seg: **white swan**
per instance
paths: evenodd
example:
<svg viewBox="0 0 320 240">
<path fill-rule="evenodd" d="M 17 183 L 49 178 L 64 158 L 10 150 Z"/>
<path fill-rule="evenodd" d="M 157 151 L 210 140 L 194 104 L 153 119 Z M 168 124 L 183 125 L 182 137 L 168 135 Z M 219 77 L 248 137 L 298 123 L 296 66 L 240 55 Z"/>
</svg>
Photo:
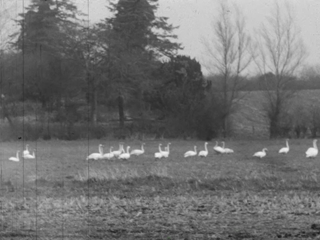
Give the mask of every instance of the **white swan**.
<svg viewBox="0 0 320 240">
<path fill-rule="evenodd" d="M 306 158 L 315 158 L 318 154 L 318 148 L 316 142 L 317 144 L 317 139 L 314 139 L 313 142 L 313 147 L 310 147 L 306 152 Z"/>
<path fill-rule="evenodd" d="M 257 157 L 261 159 L 262 158 L 266 156 L 266 152 L 268 149 L 267 148 L 263 148 L 262 151 L 256 152 L 253 156 L 253 157 Z"/>
<path fill-rule="evenodd" d="M 105 159 L 109 160 L 113 158 L 114 156 L 113 152 L 112 151 L 113 147 L 111 145 L 109 153 L 107 153 L 103 154 L 102 158 Z"/>
<path fill-rule="evenodd" d="M 224 153 L 224 149 L 222 147 L 218 146 L 218 142 L 216 140 L 216 144 L 213 148 L 216 153 L 220 154 Z"/>
<path fill-rule="evenodd" d="M 207 157 L 208 153 L 208 149 L 207 148 L 208 142 L 205 142 L 204 146 L 205 150 L 200 151 L 198 155 L 198 156 L 203 157 Z"/>
<path fill-rule="evenodd" d="M 286 147 L 281 148 L 279 151 L 280 154 L 287 154 L 288 153 L 290 149 L 289 150 L 289 145 L 288 141 L 290 140 L 286 139 Z"/>
<path fill-rule="evenodd" d="M 165 147 L 165 151 L 163 151 L 161 152 L 163 157 L 168 158 L 168 157 L 170 153 L 170 143 L 171 145 L 170 141 L 167 145 L 167 147 Z"/>
<path fill-rule="evenodd" d="M 25 159 L 35 159 L 35 151 L 34 149 L 33 154 L 24 154 L 23 157 Z"/>
<path fill-rule="evenodd" d="M 161 145 L 162 145 L 160 142 L 158 149 L 159 147 L 159 152 L 156 152 L 154 156 L 155 156 L 155 159 L 160 159 L 164 156 L 162 155 L 163 151 L 161 149 Z"/>
<path fill-rule="evenodd" d="M 145 143 L 142 143 L 141 148 L 142 149 L 138 149 L 132 150 L 130 154 L 133 155 L 139 156 L 140 155 L 144 153 L 145 152 L 144 147 Z"/>
<path fill-rule="evenodd" d="M 87 160 L 97 160 L 102 159 L 103 153 L 103 145 L 101 144 L 99 144 L 99 153 L 93 153 L 89 155 L 86 159 Z"/>
<path fill-rule="evenodd" d="M 196 156 L 197 154 L 197 150 L 195 145 L 194 147 L 194 151 L 191 150 L 186 152 L 184 155 L 185 159 L 187 157 Z"/>
<path fill-rule="evenodd" d="M 28 150 L 29 144 L 26 144 L 26 148 L 23 152 L 23 157 L 26 155 L 30 155 L 29 148 Z"/>
<path fill-rule="evenodd" d="M 121 153 L 122 154 L 124 152 L 123 145 L 119 143 L 119 149 L 115 151 L 111 152 L 114 154 L 114 157 L 119 157 Z"/>
<path fill-rule="evenodd" d="M 121 159 L 126 160 L 130 158 L 130 151 L 129 153 L 130 146 L 127 146 L 127 152 L 125 152 L 121 154 L 120 153 L 119 159 Z"/>
<path fill-rule="evenodd" d="M 222 145 L 224 145 L 222 147 L 224 151 L 224 153 L 228 154 L 229 153 L 234 153 L 234 150 L 229 148 L 225 148 L 225 143 L 226 142 L 222 141 Z"/>
<path fill-rule="evenodd" d="M 10 157 L 9 160 L 12 161 L 19 162 L 20 161 L 19 156 L 19 151 L 20 153 L 19 149 L 16 153 L 16 157 Z"/>
</svg>

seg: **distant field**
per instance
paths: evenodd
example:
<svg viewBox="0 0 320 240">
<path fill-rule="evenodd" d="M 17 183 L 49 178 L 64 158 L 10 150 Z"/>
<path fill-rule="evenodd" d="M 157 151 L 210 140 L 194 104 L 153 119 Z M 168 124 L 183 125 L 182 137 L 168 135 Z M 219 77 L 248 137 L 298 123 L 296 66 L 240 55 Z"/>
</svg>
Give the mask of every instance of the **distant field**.
<svg viewBox="0 0 320 240">
<path fill-rule="evenodd" d="M 84 161 L 89 152 L 97 152 L 97 145 L 102 142 L 108 150 L 110 145 L 117 147 L 119 142 L 111 141 L 47 141 L 29 142 L 31 148 L 37 148 L 37 159 L 18 163 L 7 161 L 8 157 L 14 155 L 16 150 L 24 148 L 20 142 L 6 142 L 1 144 L 1 204 L 0 233 L 1 239 L 34 239 L 36 235 L 41 239 L 132 239 L 274 239 L 278 238 L 291 239 L 309 239 L 319 237 L 320 232 L 311 229 L 312 223 L 317 223 L 320 212 L 320 163 L 319 158 L 306 160 L 304 152 L 311 146 L 311 140 L 291 140 L 291 149 L 289 154 L 284 156 L 277 153 L 284 144 L 284 140 L 234 141 L 227 141 L 227 146 L 234 149 L 235 153 L 231 155 L 214 155 L 212 148 L 215 143 L 209 142 L 209 156 L 205 158 L 184 158 L 183 153 L 196 145 L 199 149 L 203 149 L 203 141 L 180 141 L 172 140 L 170 158 L 156 161 L 153 157 L 159 142 L 155 141 L 146 141 L 146 153 L 140 157 L 133 157 L 126 161 Z M 264 147 L 269 149 L 267 157 L 263 159 L 255 159 L 251 155 Z M 125 142 L 133 148 L 141 147 L 139 142 Z"/>
<path fill-rule="evenodd" d="M 242 93 L 244 97 L 240 100 L 238 108 L 232 116 L 233 121 L 234 125 L 234 134 L 238 139 L 249 138 L 255 139 L 260 138 L 265 139 L 269 137 L 268 126 L 268 120 L 265 115 L 263 111 L 263 105 L 265 97 L 265 92 L 261 91 L 255 91 L 251 92 L 246 92 Z M 294 98 L 290 100 L 289 109 L 288 107 L 287 111 L 293 111 L 294 107 L 298 106 L 302 110 L 298 113 L 296 113 L 298 118 L 303 118 L 310 113 L 310 109 L 315 105 L 320 107 L 320 90 L 302 90 L 296 92 Z"/>
</svg>

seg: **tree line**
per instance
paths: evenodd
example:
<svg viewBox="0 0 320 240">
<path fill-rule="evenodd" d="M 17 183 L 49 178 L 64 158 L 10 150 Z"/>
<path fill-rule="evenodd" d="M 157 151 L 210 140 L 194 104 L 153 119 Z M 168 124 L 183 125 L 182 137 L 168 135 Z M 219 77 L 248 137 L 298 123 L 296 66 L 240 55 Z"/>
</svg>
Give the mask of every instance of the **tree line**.
<svg viewBox="0 0 320 240">
<path fill-rule="evenodd" d="M 128 0 L 110 1 L 106 10 L 112 13 L 112 17 L 107 17 L 95 24 L 90 24 L 89 17 L 79 11 L 71 0 L 32 0 L 30 4 L 15 22 L 21 29 L 9 37 L 11 41 L 2 48 L 0 55 L 1 105 L 2 117 L 8 120 L 13 131 L 19 122 L 16 117 L 23 116 L 23 133 L 25 137 L 27 130 L 38 132 L 34 138 L 41 137 L 49 138 L 56 133 L 55 127 L 62 129 L 60 138 L 73 139 L 86 136 L 101 137 L 112 134 L 120 139 L 136 133 L 155 134 L 159 137 L 197 137 L 204 139 L 230 135 L 230 115 L 236 110 L 244 92 L 262 90 L 267 103 L 262 107 L 269 119 L 270 137 L 277 137 L 280 131 L 281 115 L 286 105 L 294 95 L 295 91 L 308 83 L 312 89 L 317 83 L 317 74 L 301 80 L 297 73 L 306 56 L 305 48 L 297 30 L 289 6 L 283 11 L 279 4 L 275 2 L 274 11 L 253 39 L 247 27 L 245 18 L 237 6 L 230 6 L 221 2 L 217 15 L 212 25 L 212 39 L 204 39 L 203 43 L 209 59 L 206 68 L 212 71 L 211 76 L 203 76 L 201 64 L 192 57 L 178 54 L 183 47 L 174 31 L 178 27 L 168 23 L 169 18 L 157 16 L 158 0 Z M 30 121 L 25 121 L 28 115 L 36 117 L 41 126 L 35 129 Z M 252 78 L 247 74 L 248 69 L 253 66 L 258 70 Z M 83 136 L 78 133 L 86 126 Z"/>
</svg>

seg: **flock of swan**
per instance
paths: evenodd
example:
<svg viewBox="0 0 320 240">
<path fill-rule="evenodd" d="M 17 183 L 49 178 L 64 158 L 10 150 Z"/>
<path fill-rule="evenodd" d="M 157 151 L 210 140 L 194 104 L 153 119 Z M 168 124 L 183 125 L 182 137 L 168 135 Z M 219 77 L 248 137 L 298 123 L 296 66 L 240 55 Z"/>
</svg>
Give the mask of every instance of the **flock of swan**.
<svg viewBox="0 0 320 240">
<path fill-rule="evenodd" d="M 142 142 L 141 149 L 137 149 L 130 151 L 130 146 L 126 146 L 126 151 L 122 143 L 119 144 L 119 149 L 113 151 L 113 147 L 110 147 L 109 152 L 105 153 L 103 151 L 103 146 L 101 143 L 98 148 L 100 152 L 90 154 L 85 160 L 97 160 L 106 159 L 104 160 L 118 159 L 127 160 L 133 155 L 139 156 L 145 153 L 144 147 L 145 143 Z M 208 148 L 208 142 L 204 142 L 204 150 L 197 152 L 197 148 L 195 145 L 193 150 L 190 150 L 184 153 L 185 158 L 194 156 L 207 157 L 209 153 Z M 160 143 L 158 147 L 159 151 L 154 154 L 154 159 L 168 158 L 170 153 L 170 144 L 169 142 L 163 151 L 161 147 L 163 145 Z M 216 140 L 216 144 L 213 148 L 214 152 L 218 154 L 227 154 L 234 153 L 234 149 L 227 148 L 225 147 L 225 143 L 226 142 L 222 141 L 222 146 L 219 146 Z M 313 147 L 308 148 L 305 153 L 307 158 L 315 158 L 318 154 L 317 139 L 313 139 Z M 35 159 L 35 149 L 31 155 L 29 150 L 29 146 L 27 143 L 26 148 L 23 152 L 22 157 L 25 159 Z M 253 157 L 264 158 L 267 154 L 268 149 L 263 147 L 262 151 L 259 151 L 253 154 Z M 289 143 L 289 139 L 286 139 L 286 146 L 279 150 L 279 154 L 286 154 L 290 151 Z M 19 150 L 18 150 L 15 157 L 10 157 L 9 160 L 12 161 L 19 162 Z"/>
</svg>

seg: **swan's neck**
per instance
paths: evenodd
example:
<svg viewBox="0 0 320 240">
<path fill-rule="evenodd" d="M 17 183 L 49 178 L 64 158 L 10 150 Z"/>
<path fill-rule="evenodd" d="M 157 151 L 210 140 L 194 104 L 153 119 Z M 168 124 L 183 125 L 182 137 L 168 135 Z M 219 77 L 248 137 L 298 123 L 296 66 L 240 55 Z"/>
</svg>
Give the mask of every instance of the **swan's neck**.
<svg viewBox="0 0 320 240">
<path fill-rule="evenodd" d="M 206 153 L 208 151 L 207 147 L 207 143 L 205 143 L 205 147 L 204 145 L 205 149 Z"/>
<path fill-rule="evenodd" d="M 316 149 L 318 149 L 316 142 L 315 140 L 313 143 L 313 147 Z"/>
<path fill-rule="evenodd" d="M 141 150 L 144 151 L 144 145 L 142 143 Z"/>
<path fill-rule="evenodd" d="M 195 145 L 194 150 L 194 152 L 197 153 L 197 149 Z"/>
<path fill-rule="evenodd" d="M 162 152 L 161 147 L 161 145 L 159 145 L 159 152 Z"/>
<path fill-rule="evenodd" d="M 103 147 L 101 146 L 99 146 L 99 153 L 102 154 L 103 154 Z"/>
<path fill-rule="evenodd" d="M 215 147 L 219 146 L 218 145 L 218 142 L 216 140 L 216 144 Z"/>
<path fill-rule="evenodd" d="M 129 147 L 128 145 L 127 150 L 127 154 L 129 154 L 130 145 Z"/>
<path fill-rule="evenodd" d="M 287 139 L 286 142 L 286 147 L 289 148 L 289 144 Z"/>
<path fill-rule="evenodd" d="M 169 148 L 170 144 L 168 144 L 167 146 L 167 150 L 169 153 Z"/>
<path fill-rule="evenodd" d="M 225 148 L 225 142 L 222 142 L 222 148 Z"/>
<path fill-rule="evenodd" d="M 19 158 L 19 152 L 17 150 L 16 157 L 18 160 Z"/>
<path fill-rule="evenodd" d="M 113 147 L 110 147 L 110 153 L 112 153 Z"/>
</svg>

